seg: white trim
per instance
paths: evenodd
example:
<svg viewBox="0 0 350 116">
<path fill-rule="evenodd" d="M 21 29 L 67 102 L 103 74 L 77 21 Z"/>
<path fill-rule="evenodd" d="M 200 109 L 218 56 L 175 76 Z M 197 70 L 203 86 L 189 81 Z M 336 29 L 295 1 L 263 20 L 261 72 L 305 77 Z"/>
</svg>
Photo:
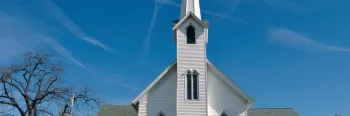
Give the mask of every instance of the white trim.
<svg viewBox="0 0 350 116">
<path fill-rule="evenodd" d="M 208 29 L 204 29 L 204 33 L 205 31 L 204 38 L 207 45 L 208 42 Z"/>
<path fill-rule="evenodd" d="M 173 30 L 174 30 L 178 29 L 181 24 L 189 17 L 191 16 L 194 20 L 195 19 L 196 22 L 200 24 L 198 25 L 200 25 L 204 28 L 209 28 L 200 20 L 202 19 L 200 19 L 191 12 L 189 13 L 176 24 L 172 29 Z"/>
<path fill-rule="evenodd" d="M 188 72 L 192 73 L 192 70 L 188 69 L 181 75 L 185 75 L 189 73 Z"/>
<path fill-rule="evenodd" d="M 194 73 L 200 74 L 200 71 L 199 70 L 195 68 L 195 69 L 192 70 L 193 74 Z"/>
<path fill-rule="evenodd" d="M 190 81 L 191 87 L 191 94 L 190 92 L 191 96 L 191 99 L 186 98 L 188 99 L 186 100 L 193 100 L 194 97 L 193 92 L 194 88 L 193 84 L 194 82 L 193 74 L 192 71 L 190 75 L 191 83 Z M 187 75 L 186 74 L 186 79 L 187 79 L 188 79 Z M 187 92 L 186 95 L 188 94 Z M 185 80 L 187 81 L 188 81 L 188 80 Z"/>
</svg>

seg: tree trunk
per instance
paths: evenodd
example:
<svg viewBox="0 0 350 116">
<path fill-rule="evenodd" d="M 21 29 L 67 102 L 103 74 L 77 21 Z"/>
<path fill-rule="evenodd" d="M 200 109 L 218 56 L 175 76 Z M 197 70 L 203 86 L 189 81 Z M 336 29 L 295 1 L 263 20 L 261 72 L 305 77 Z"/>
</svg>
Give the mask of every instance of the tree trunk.
<svg viewBox="0 0 350 116">
<path fill-rule="evenodd" d="M 38 113 L 36 105 L 34 108 L 34 116 L 38 116 Z"/>
<path fill-rule="evenodd" d="M 32 110 L 33 109 L 29 108 L 26 110 L 28 111 L 28 115 L 26 116 L 34 116 L 32 114 Z"/>
</svg>

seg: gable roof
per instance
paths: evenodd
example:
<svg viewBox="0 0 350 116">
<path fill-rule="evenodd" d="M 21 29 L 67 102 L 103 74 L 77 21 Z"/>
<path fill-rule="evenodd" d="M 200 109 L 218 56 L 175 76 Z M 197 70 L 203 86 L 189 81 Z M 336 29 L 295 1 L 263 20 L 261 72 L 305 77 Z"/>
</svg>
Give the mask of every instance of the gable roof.
<svg viewBox="0 0 350 116">
<path fill-rule="evenodd" d="M 183 18 L 178 22 L 177 21 L 176 25 L 173 26 L 172 30 L 174 30 L 178 29 L 181 24 L 187 19 L 190 17 L 191 17 L 198 23 L 203 27 L 206 28 L 208 28 L 208 25 L 205 23 L 194 14 L 191 12 L 189 13 Z"/>
<path fill-rule="evenodd" d="M 231 79 L 230 79 L 223 73 L 217 68 L 208 60 L 207 61 L 207 65 L 214 70 L 214 72 L 218 74 L 221 79 L 225 82 L 243 98 L 246 100 L 247 100 L 248 108 L 252 105 L 253 105 L 254 101 L 251 97 L 250 97 L 241 89 L 234 83 L 233 83 Z M 176 60 L 168 66 L 154 81 L 135 98 L 132 100 L 131 105 L 137 105 L 139 100 L 151 90 L 164 76 L 166 74 L 170 71 L 169 70 L 175 66 L 176 66 L 177 61 Z"/>
<path fill-rule="evenodd" d="M 137 112 L 129 105 L 102 105 L 97 115 L 100 116 L 137 116 Z M 248 110 L 248 116 L 298 116 L 298 114 L 291 108 L 254 108 Z"/>
</svg>

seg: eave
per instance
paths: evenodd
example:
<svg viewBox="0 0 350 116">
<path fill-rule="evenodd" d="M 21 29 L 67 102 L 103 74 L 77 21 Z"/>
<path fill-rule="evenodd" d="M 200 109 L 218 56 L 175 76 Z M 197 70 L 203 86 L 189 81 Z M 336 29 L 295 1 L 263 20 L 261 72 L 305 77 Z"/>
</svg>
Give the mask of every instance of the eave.
<svg viewBox="0 0 350 116">
<path fill-rule="evenodd" d="M 175 24 L 174 22 L 177 22 L 175 21 L 173 21 L 173 25 L 174 23 L 175 25 L 173 26 L 172 30 L 174 30 L 178 29 L 181 24 L 186 20 L 189 18 L 192 18 L 204 28 L 208 28 L 209 26 L 209 24 L 207 20 L 205 20 L 203 21 L 196 16 L 191 12 L 189 13 L 183 18 Z"/>
</svg>

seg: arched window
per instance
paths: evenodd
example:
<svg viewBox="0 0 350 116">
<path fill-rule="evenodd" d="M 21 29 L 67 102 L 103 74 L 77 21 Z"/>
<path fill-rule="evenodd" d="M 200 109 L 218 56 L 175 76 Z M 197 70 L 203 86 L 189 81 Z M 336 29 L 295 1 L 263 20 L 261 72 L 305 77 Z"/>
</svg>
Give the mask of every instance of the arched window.
<svg viewBox="0 0 350 116">
<path fill-rule="evenodd" d="M 186 92 L 187 90 L 186 94 L 187 94 L 186 96 L 188 100 L 197 100 L 198 98 L 198 78 L 199 74 L 195 69 L 194 71 L 188 70 L 186 76 Z"/>
<path fill-rule="evenodd" d="M 156 115 L 159 116 L 165 116 L 165 114 L 161 111 Z"/>
<path fill-rule="evenodd" d="M 195 44 L 196 43 L 195 34 L 195 29 L 191 24 L 186 30 L 187 44 Z"/>
</svg>

